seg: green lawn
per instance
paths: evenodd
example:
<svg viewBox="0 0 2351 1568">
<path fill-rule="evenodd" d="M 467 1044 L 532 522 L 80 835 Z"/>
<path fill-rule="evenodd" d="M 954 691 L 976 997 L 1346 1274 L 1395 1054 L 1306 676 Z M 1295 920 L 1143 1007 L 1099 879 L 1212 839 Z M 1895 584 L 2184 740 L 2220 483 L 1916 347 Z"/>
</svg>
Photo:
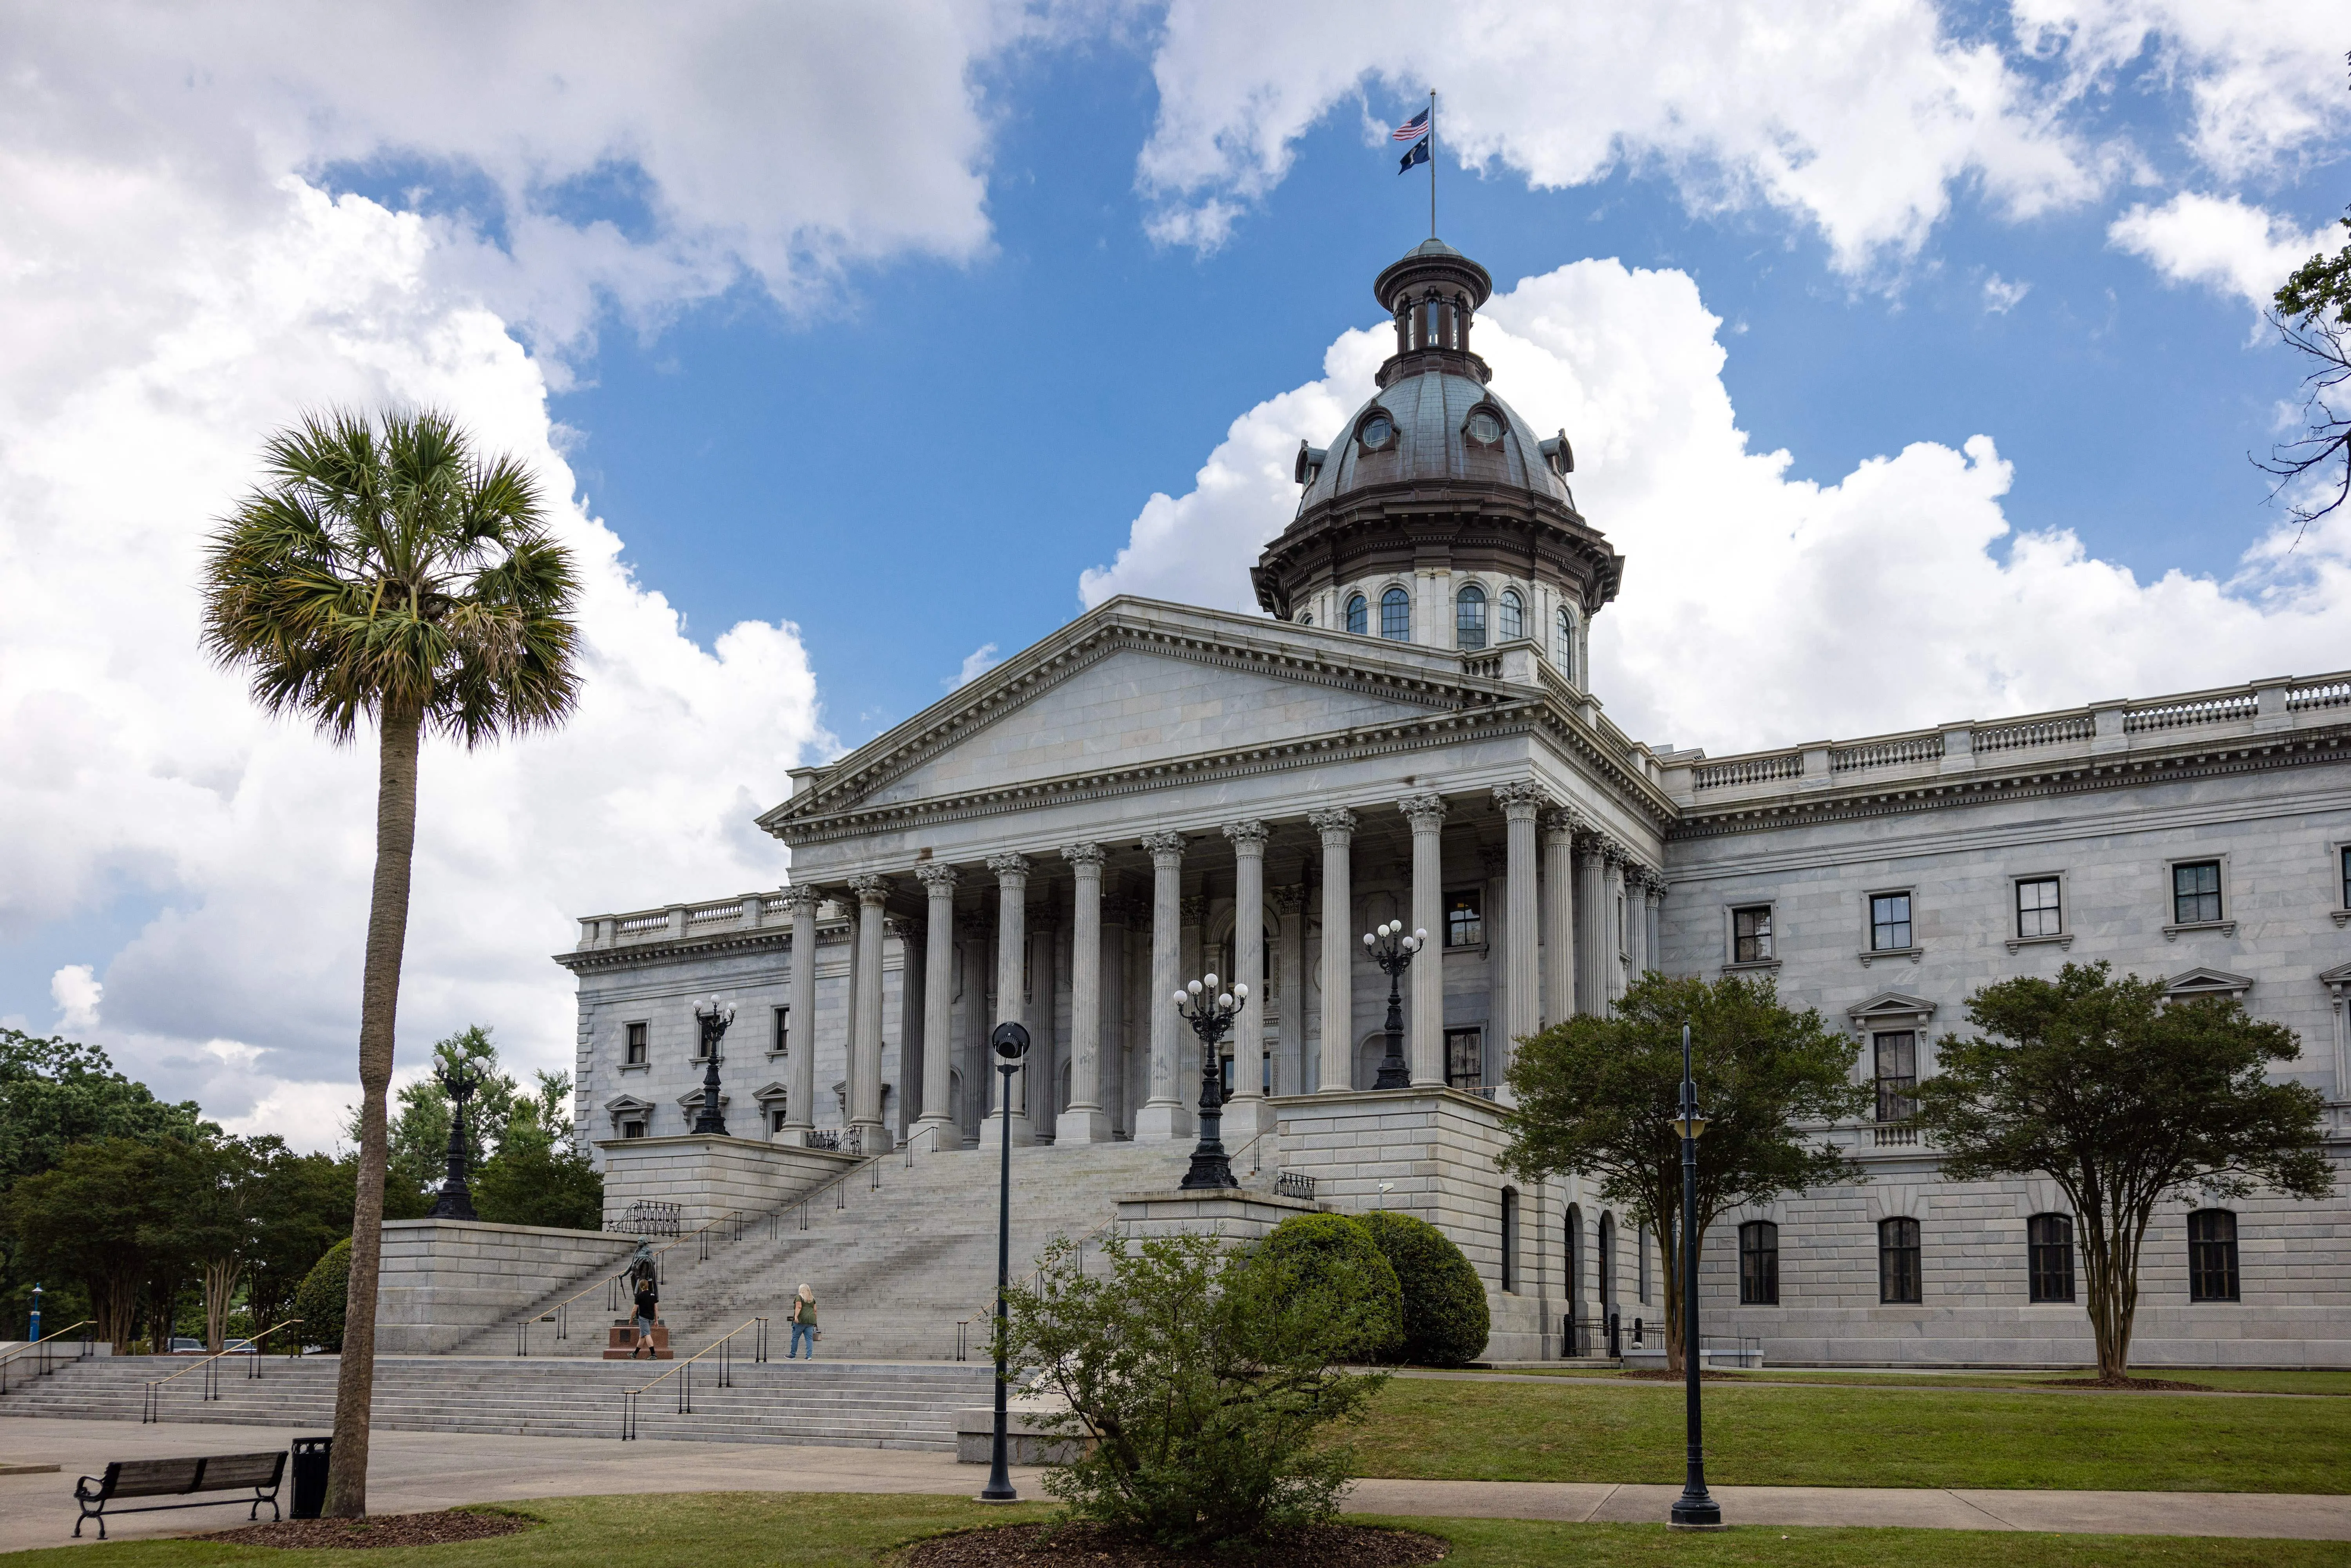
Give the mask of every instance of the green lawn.
<svg viewBox="0 0 2351 1568">
<path fill-rule="evenodd" d="M 1886 1486 L 2345 1493 L 2351 1485 L 2341 1457 L 2351 1452 L 2351 1401 L 2303 1398 L 2210 1398 L 2192 1396 L 2064 1396 L 1998 1390 L 1772 1387 L 1708 1382 L 1705 1386 L 1708 1477 L 1720 1484 Z M 1426 1479 L 1677 1483 L 1683 1471 L 1683 1395 L 1680 1385 L 1397 1378 L 1378 1397 L 1370 1424 L 1354 1437 L 1361 1475 Z"/>
<path fill-rule="evenodd" d="M 2091 1369 L 2070 1373 L 1960 1370 L 1923 1372 L 1787 1368 L 1774 1368 L 1736 1374 L 1740 1381 L 1833 1385 L 1844 1386 L 2028 1388 L 2051 1385 L 2067 1378 L 2091 1375 Z M 2338 1396 L 2351 1396 L 2351 1369 L 2140 1369 L 2139 1375 L 2200 1384 L 2222 1391 Z M 1539 1375 L 1620 1382 L 1630 1381 L 1614 1370 L 1544 1368 L 1533 1371 Z M 1497 1369 L 1497 1375 L 1510 1375 L 1509 1369 Z"/>
<path fill-rule="evenodd" d="M 715 1494 L 563 1499 L 515 1505 L 547 1522 L 522 1535 L 434 1547 L 350 1552 L 293 1552 L 184 1540 L 79 1545 L 17 1554 L 9 1561 L 31 1568 L 99 1561 L 115 1568 L 156 1568 L 232 1563 L 292 1568 L 866 1568 L 887 1562 L 892 1547 L 933 1531 L 1041 1516 L 1041 1507 L 988 1510 L 958 1499 L 820 1494 Z M 1652 1565 L 1788 1565 L 1792 1568 L 2294 1568 L 2343 1564 L 2350 1557 L 2344 1543 L 1916 1531 L 1736 1529 L 1713 1536 L 1675 1536 L 1660 1526 L 1541 1524 L 1516 1521 L 1381 1520 L 1444 1535 L 1453 1543 L 1447 1568 L 1648 1568 Z"/>
</svg>

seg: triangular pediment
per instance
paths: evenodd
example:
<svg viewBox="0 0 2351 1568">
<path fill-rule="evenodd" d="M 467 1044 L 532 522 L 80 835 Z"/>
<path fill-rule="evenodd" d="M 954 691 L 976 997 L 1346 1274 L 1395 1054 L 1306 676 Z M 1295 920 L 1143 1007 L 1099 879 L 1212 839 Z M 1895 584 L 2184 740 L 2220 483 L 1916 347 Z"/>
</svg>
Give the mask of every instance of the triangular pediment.
<svg viewBox="0 0 2351 1568">
<path fill-rule="evenodd" d="M 2199 967 L 2166 979 L 2166 994 L 2173 998 L 2209 995 L 2241 997 L 2254 985 L 2253 978 L 2214 968 Z"/>
<path fill-rule="evenodd" d="M 2322 983 L 2331 987 L 2351 986 L 2351 961 L 2319 973 L 2317 979 Z"/>
<path fill-rule="evenodd" d="M 1848 1016 L 1857 1023 L 1895 1019 L 1925 1019 L 1932 1016 L 1938 1007 L 1934 1001 L 1909 994 L 1889 990 L 1879 993 L 1848 1009 Z"/>
<path fill-rule="evenodd" d="M 623 1093 L 606 1102 L 603 1108 L 607 1113 L 614 1115 L 647 1112 L 656 1109 L 654 1103 L 630 1094 Z"/>
</svg>

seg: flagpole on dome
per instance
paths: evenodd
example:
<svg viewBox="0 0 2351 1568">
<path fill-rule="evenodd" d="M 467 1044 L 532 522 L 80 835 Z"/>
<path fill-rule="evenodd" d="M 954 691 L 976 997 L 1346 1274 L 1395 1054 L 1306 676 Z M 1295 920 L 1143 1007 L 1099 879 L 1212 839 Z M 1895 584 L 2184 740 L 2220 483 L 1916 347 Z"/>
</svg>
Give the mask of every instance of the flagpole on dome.
<svg viewBox="0 0 2351 1568">
<path fill-rule="evenodd" d="M 1429 131 L 1430 154 L 1430 236 L 1433 240 L 1437 235 L 1437 91 L 1430 89 Z"/>
</svg>

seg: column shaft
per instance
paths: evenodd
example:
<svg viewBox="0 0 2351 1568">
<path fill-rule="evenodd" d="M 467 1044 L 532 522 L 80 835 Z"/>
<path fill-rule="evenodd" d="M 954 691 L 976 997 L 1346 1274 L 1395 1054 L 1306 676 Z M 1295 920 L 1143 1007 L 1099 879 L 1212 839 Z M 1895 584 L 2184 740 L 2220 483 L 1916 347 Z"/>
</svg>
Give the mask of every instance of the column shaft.
<svg viewBox="0 0 2351 1568">
<path fill-rule="evenodd" d="M 1352 1012 L 1353 965 L 1358 935 L 1353 932 L 1351 883 L 1351 847 L 1356 819 L 1352 810 L 1335 810 L 1312 812 L 1309 819 L 1321 836 L 1322 846 L 1322 950 L 1321 1087 L 1323 1093 L 1352 1090 L 1353 1049 Z"/>
<path fill-rule="evenodd" d="M 1608 1004 L 1614 1004 L 1625 992 L 1625 857 L 1622 847 L 1611 841 L 1604 854 L 1604 878 L 1602 910 L 1603 936 L 1602 954 L 1604 995 Z"/>
<path fill-rule="evenodd" d="M 1227 825 L 1223 831 L 1235 851 L 1234 971 L 1229 983 L 1247 985 L 1247 998 L 1233 1024 L 1234 1101 L 1226 1107 L 1223 1138 L 1228 1149 L 1238 1153 L 1243 1145 L 1271 1130 L 1270 1119 L 1265 1115 L 1264 1082 L 1265 1040 L 1264 854 L 1269 831 L 1261 821 L 1247 821 Z"/>
<path fill-rule="evenodd" d="M 1102 1084 L 1102 885 L 1104 853 L 1100 844 L 1087 843 L 1065 846 L 1061 852 L 1074 873 L 1071 964 L 1072 1025 L 1071 1103 L 1057 1121 L 1056 1144 L 1106 1142 L 1112 1137 L 1111 1121 L 1103 1112 Z"/>
<path fill-rule="evenodd" d="M 1154 858 L 1151 993 L 1145 999 L 1150 1025 L 1149 1097 L 1139 1113 L 1134 1136 L 1139 1141 L 1171 1141 L 1191 1134 L 1191 1113 L 1178 1096 L 1177 1056 L 1181 1021 L 1170 999 L 1185 981 L 1181 970 L 1181 866 L 1185 840 L 1177 833 L 1155 833 L 1141 841 Z"/>
<path fill-rule="evenodd" d="M 953 1127 L 951 1098 L 952 1069 L 952 1017 L 955 955 L 954 903 L 956 873 L 951 866 L 925 862 L 915 873 L 927 893 L 924 1030 L 924 1065 L 921 1114 L 914 1132 L 931 1134 L 920 1145 L 919 1152 L 925 1154 L 960 1146 L 960 1132 Z"/>
<path fill-rule="evenodd" d="M 1541 1024 L 1545 1029 L 1558 1024 L 1573 1014 L 1576 981 L 1574 921 L 1573 817 L 1563 810 L 1547 814 L 1542 831 L 1542 946 Z"/>
<path fill-rule="evenodd" d="M 1614 937 L 1604 930 L 1604 913 L 1606 887 L 1605 867 L 1600 837 L 1589 832 L 1579 833 L 1577 843 L 1577 889 L 1575 905 L 1576 1011 L 1583 1015 L 1605 1016 L 1609 1009 L 1603 953 Z"/>
<path fill-rule="evenodd" d="M 883 919 L 888 883 L 879 876 L 866 875 L 852 879 L 851 886 L 858 896 L 857 951 L 858 971 L 853 1001 L 855 1034 L 849 1080 L 850 1125 L 857 1149 L 865 1154 L 880 1153 L 888 1146 L 881 1110 L 881 1066 L 883 1040 Z"/>
<path fill-rule="evenodd" d="M 1411 926 L 1427 933 L 1426 942 L 1407 972 L 1409 999 L 1407 1051 L 1413 1085 L 1443 1085 L 1446 1074 L 1443 1037 L 1444 958 L 1442 828 L 1447 808 L 1442 796 L 1431 793 L 1406 797 L 1399 803 L 1412 831 Z"/>
<path fill-rule="evenodd" d="M 789 1052 L 786 1121 L 782 1142 L 806 1146 L 812 1125 L 815 1102 L 816 1014 L 816 987 L 819 889 L 798 884 L 786 888 L 784 895 L 792 923 L 792 962 L 789 1001 L 788 1035 Z"/>
<path fill-rule="evenodd" d="M 1026 1025 L 1026 888 L 1029 862 L 1023 855 L 1008 854 L 991 857 L 987 863 L 998 885 L 998 959 L 996 1025 L 1015 1021 Z M 999 1147 L 1006 1131 L 1003 1097 L 1008 1082 L 1004 1075 L 994 1070 L 992 1052 L 988 1060 L 989 1113 L 979 1132 L 982 1147 Z M 1025 1066 L 1010 1079 L 1011 1103 L 1010 1135 L 1016 1146 L 1033 1143 L 1032 1123 L 1025 1113 Z M 1032 1027 L 1031 1059 L 1036 1055 Z"/>
<path fill-rule="evenodd" d="M 1537 949 L 1539 921 L 1536 834 L 1538 815 L 1544 797 L 1531 782 L 1499 787 L 1494 795 L 1506 818 L 1506 1025 L 1497 1069 L 1505 1080 L 1520 1040 L 1538 1031 L 1541 1002 Z"/>
</svg>

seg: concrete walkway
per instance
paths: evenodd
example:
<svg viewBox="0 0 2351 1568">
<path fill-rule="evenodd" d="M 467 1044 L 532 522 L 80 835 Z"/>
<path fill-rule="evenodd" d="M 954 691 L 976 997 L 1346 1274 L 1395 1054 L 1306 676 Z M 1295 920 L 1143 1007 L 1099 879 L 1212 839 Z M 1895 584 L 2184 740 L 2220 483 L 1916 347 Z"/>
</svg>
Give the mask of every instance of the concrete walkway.
<svg viewBox="0 0 2351 1568">
<path fill-rule="evenodd" d="M 971 1496 L 986 1475 L 943 1454 L 867 1448 L 681 1443 L 379 1431 L 373 1437 L 370 1504 L 378 1512 L 414 1511 L 461 1504 L 569 1495 L 721 1491 L 916 1492 Z M 2351 1497 L 2241 1494 L 1717 1487 L 1715 1493 L 1733 1525 L 1870 1526 L 2351 1540 Z M 278 1448 L 310 1430 L 175 1423 L 157 1426 L 0 1416 L 0 1552 L 68 1543 L 78 1511 L 69 1497 L 76 1475 L 99 1472 L 109 1459 L 253 1451 Z M 1609 1522 L 1662 1522 L 1678 1487 L 1376 1479 L 1360 1481 L 1348 1507 L 1358 1512 Z M 109 1523 L 113 1540 L 196 1533 L 242 1523 L 244 1507 L 124 1515 Z M 1042 1498 L 1039 1470 L 1015 1468 L 1014 1480 L 1026 1497 Z M 57 1463 L 57 1472 L 7 1474 L 5 1465 Z"/>
</svg>

